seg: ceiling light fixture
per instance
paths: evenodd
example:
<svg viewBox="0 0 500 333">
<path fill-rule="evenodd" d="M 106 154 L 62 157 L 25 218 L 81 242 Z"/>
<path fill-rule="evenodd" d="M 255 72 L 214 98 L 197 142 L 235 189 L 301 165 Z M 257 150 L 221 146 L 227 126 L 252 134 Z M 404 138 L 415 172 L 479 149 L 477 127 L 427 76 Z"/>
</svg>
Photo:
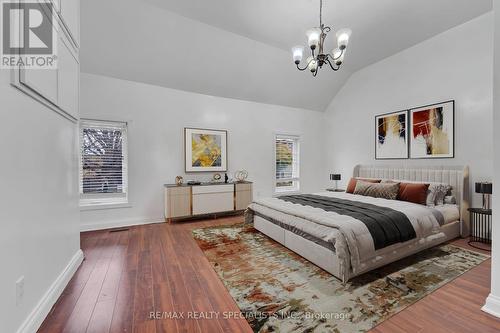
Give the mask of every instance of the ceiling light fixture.
<svg viewBox="0 0 500 333">
<path fill-rule="evenodd" d="M 327 64 L 335 71 L 339 70 L 343 63 L 346 50 L 352 31 L 349 29 L 341 29 L 336 33 L 337 41 L 337 47 L 327 54 L 324 53 L 325 41 L 327 35 L 331 30 L 330 26 L 325 26 L 322 21 L 322 14 L 323 0 L 320 0 L 320 26 L 307 30 L 306 35 L 308 39 L 308 44 L 312 54 L 306 60 L 306 65 L 302 68 L 299 66 L 302 60 L 304 52 L 304 46 L 296 46 L 292 48 L 293 60 L 300 71 L 308 69 L 312 72 L 313 76 L 316 77 L 319 70 L 323 65 Z"/>
</svg>

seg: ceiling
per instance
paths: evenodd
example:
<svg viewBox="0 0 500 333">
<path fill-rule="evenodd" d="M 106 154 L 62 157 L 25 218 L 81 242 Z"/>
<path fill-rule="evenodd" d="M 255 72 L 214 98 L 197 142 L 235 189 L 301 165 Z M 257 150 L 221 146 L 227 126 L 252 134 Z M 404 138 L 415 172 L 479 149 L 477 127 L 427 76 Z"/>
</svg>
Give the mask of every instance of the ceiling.
<svg viewBox="0 0 500 333">
<path fill-rule="evenodd" d="M 84 0 L 82 4 L 82 40 L 81 57 L 82 71 L 211 95 L 324 111 L 350 74 L 364 67 L 492 10 L 492 0 L 324 0 L 323 21 L 335 29 L 350 27 L 353 32 L 344 67 L 340 72 L 321 71 L 317 78 L 312 78 L 309 73 L 299 72 L 294 68 L 290 53 L 291 46 L 305 43 L 305 30 L 318 24 L 319 0 L 105 0 Z M 328 40 L 333 49 L 333 33 Z"/>
</svg>

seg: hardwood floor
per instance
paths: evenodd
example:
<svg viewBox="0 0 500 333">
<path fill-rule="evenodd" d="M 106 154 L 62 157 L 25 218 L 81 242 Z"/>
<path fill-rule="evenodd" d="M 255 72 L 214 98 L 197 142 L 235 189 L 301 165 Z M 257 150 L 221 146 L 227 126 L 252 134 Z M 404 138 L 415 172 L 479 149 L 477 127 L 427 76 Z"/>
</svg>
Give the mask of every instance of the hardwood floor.
<svg viewBox="0 0 500 333">
<path fill-rule="evenodd" d="M 39 332 L 95 332 L 99 333 L 114 332 L 138 332 L 142 333 L 157 332 L 253 332 L 243 318 L 224 318 L 222 313 L 239 314 L 239 309 L 190 235 L 190 229 L 212 225 L 242 222 L 243 218 L 239 216 L 229 218 L 172 224 L 157 224 L 133 227 L 126 231 L 113 232 L 105 231 L 81 233 L 81 246 L 85 254 L 85 260 L 40 328 Z M 500 332 L 500 320 L 480 311 L 490 287 L 490 259 L 374 328 L 371 332 Z M 189 311 L 197 311 L 213 318 L 197 319 L 186 317 Z M 164 316 L 173 311 L 184 312 L 184 318 L 168 319 Z M 159 320 L 150 320 L 150 312 L 158 311 Z M 465 240 L 456 240 L 455 244 L 469 248 Z M 214 312 L 219 312 L 219 318 L 215 318 Z"/>
</svg>

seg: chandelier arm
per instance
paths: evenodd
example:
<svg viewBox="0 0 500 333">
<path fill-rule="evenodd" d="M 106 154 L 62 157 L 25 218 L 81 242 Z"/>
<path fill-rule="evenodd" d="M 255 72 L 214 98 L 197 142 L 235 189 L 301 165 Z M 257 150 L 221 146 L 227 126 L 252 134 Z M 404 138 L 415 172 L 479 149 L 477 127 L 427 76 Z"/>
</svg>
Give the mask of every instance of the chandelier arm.
<svg viewBox="0 0 500 333">
<path fill-rule="evenodd" d="M 297 69 L 299 69 L 301 71 L 302 71 L 306 70 L 309 66 L 309 64 L 315 59 L 311 59 L 306 65 L 304 68 L 300 68 L 298 63 L 297 65 L 296 63 Z"/>
<path fill-rule="evenodd" d="M 340 69 L 340 65 L 339 65 L 335 68 L 332 64 L 328 58 L 326 61 L 326 63 L 327 61 L 330 66 L 332 70 L 337 71 Z"/>
<path fill-rule="evenodd" d="M 313 77 L 316 77 L 319 71 L 319 67 L 317 67 L 313 74 Z"/>
<path fill-rule="evenodd" d="M 333 57 L 332 55 L 332 59 L 334 60 L 337 60 L 341 58 L 344 54 L 346 49 L 342 49 L 341 52 L 341 54 L 337 57 Z"/>
</svg>

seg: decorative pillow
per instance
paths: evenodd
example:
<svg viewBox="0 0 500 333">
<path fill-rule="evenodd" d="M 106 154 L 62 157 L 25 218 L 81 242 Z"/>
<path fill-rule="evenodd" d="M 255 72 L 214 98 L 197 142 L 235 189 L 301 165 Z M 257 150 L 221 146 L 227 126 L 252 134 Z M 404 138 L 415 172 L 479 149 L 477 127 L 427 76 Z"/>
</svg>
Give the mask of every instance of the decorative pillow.
<svg viewBox="0 0 500 333">
<path fill-rule="evenodd" d="M 379 183 L 382 181 L 379 179 L 373 179 L 355 178 L 351 178 L 348 184 L 346 191 L 346 193 L 350 193 L 353 194 L 358 180 L 371 183 Z"/>
<path fill-rule="evenodd" d="M 396 200 L 398 196 L 399 190 L 399 183 L 377 183 L 369 182 L 358 180 L 355 187 L 354 194 L 366 196 L 371 196 L 371 197 L 388 199 L 392 200 Z"/>
<path fill-rule="evenodd" d="M 447 184 L 434 182 L 427 182 L 430 184 L 427 192 L 426 205 L 430 207 L 433 207 L 437 205 L 442 205 L 444 200 L 444 196 L 448 195 L 450 194 L 451 186 Z M 391 182 L 396 182 L 414 184 L 428 184 L 423 182 L 417 181 L 412 181 L 390 180 L 383 180 L 382 183 Z"/>
<path fill-rule="evenodd" d="M 455 204 L 457 203 L 456 198 L 455 196 L 445 196 L 444 201 L 445 204 Z"/>
<path fill-rule="evenodd" d="M 448 194 L 451 189 L 451 186 L 445 184 L 441 184 L 436 186 L 436 190 L 435 203 L 437 206 L 444 205 L 444 200 L 445 198 Z"/>
<path fill-rule="evenodd" d="M 440 183 L 431 183 L 430 187 L 429 188 L 429 194 L 427 200 L 427 205 L 432 207 L 438 205 L 436 206 L 443 205 L 444 203 L 444 198 L 448 195 L 450 190 L 451 190 L 451 186 L 446 184 Z"/>
<path fill-rule="evenodd" d="M 423 205 L 426 205 L 427 199 L 428 191 L 430 184 L 406 183 L 400 183 L 399 191 L 398 196 L 398 200 L 410 202 Z"/>
</svg>

